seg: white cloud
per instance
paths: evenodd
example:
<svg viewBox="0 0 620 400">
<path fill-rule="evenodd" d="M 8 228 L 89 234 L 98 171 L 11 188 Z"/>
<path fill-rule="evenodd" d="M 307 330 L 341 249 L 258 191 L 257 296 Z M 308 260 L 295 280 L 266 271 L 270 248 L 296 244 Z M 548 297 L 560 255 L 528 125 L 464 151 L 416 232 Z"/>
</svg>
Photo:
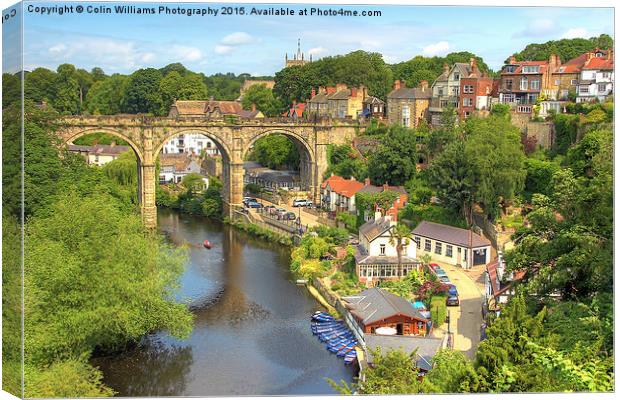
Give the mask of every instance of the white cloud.
<svg viewBox="0 0 620 400">
<path fill-rule="evenodd" d="M 216 45 L 214 49 L 215 53 L 218 54 L 222 55 L 229 54 L 234 51 L 234 47 L 225 45 Z"/>
<path fill-rule="evenodd" d="M 590 37 L 590 35 L 588 31 L 584 28 L 571 28 L 562 35 L 562 39 L 584 38 L 586 38 Z"/>
<path fill-rule="evenodd" d="M 65 42 L 58 43 L 48 48 L 48 52 L 52 61 L 60 63 L 72 58 L 86 59 L 97 65 L 114 65 L 119 69 L 128 68 L 134 68 L 143 62 L 147 62 L 151 61 L 155 58 L 154 54 L 142 51 L 137 48 L 133 42 L 129 42 L 105 38 L 93 37 L 82 37 L 82 38 Z"/>
<path fill-rule="evenodd" d="M 316 56 L 326 53 L 329 50 L 321 46 L 318 47 L 312 48 L 307 52 L 311 55 Z"/>
<path fill-rule="evenodd" d="M 201 50 L 195 47 L 179 45 L 173 45 L 171 48 L 171 53 L 175 59 L 176 59 L 180 62 L 190 62 L 202 60 L 203 56 Z"/>
<path fill-rule="evenodd" d="M 555 24 L 552 19 L 545 18 L 533 19 L 526 28 L 514 34 L 513 37 L 533 37 L 550 34 L 556 31 Z"/>
<path fill-rule="evenodd" d="M 451 46 L 450 45 L 447 41 L 442 41 L 423 47 L 423 54 L 426 56 L 446 55 Z"/>
<path fill-rule="evenodd" d="M 67 46 L 61 43 L 60 43 L 49 48 L 49 50 L 50 54 L 54 56 L 63 54 L 66 51 L 67 47 Z"/>
<path fill-rule="evenodd" d="M 219 42 L 223 45 L 235 46 L 239 45 L 248 44 L 254 42 L 254 38 L 250 35 L 244 32 L 236 32 L 226 36 Z"/>
</svg>

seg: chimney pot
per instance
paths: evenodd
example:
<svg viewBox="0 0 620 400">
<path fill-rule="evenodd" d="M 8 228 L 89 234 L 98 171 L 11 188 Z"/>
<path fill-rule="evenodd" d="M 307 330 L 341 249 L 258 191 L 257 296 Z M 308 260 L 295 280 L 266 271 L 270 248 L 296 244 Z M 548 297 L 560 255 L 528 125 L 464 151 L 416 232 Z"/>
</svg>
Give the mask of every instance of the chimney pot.
<svg viewBox="0 0 620 400">
<path fill-rule="evenodd" d="M 509 64 L 514 64 L 516 63 L 516 59 L 514 55 L 512 56 L 510 56 L 509 60 Z"/>
<path fill-rule="evenodd" d="M 450 68 L 448 64 L 446 63 L 444 63 L 443 68 L 444 72 L 447 73 L 448 73 Z"/>
<path fill-rule="evenodd" d="M 370 180 L 367 176 L 367 178 L 365 178 L 364 182 L 365 186 L 369 186 L 370 184 Z"/>
<path fill-rule="evenodd" d="M 316 91 L 314 87 L 313 87 L 311 91 L 311 98 L 315 97 L 316 95 Z"/>
<path fill-rule="evenodd" d="M 399 90 L 401 87 L 401 81 L 399 80 L 395 80 L 393 86 L 394 90 Z"/>
<path fill-rule="evenodd" d="M 251 109 L 254 113 L 256 110 L 256 104 L 254 103 L 252 103 Z"/>
</svg>

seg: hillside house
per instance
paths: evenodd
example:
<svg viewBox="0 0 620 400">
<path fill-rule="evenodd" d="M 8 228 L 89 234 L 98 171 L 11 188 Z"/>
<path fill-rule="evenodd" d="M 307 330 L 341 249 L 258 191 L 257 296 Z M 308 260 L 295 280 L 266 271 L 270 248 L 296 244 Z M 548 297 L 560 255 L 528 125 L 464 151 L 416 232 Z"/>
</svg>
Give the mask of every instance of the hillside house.
<svg viewBox="0 0 620 400">
<path fill-rule="evenodd" d="M 427 81 L 422 81 L 419 88 L 409 88 L 403 87 L 401 81 L 397 80 L 394 83 L 393 89 L 388 95 L 387 116 L 389 124 L 397 124 L 409 128 L 416 128 L 424 121 L 428 121 L 429 115 L 429 108 L 432 94 Z"/>
</svg>

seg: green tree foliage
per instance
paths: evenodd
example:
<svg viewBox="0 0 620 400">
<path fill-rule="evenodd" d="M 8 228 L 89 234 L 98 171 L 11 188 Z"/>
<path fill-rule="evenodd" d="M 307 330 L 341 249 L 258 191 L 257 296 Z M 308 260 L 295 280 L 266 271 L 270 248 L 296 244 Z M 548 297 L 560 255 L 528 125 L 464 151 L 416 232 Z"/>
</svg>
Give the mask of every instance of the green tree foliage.
<svg viewBox="0 0 620 400">
<path fill-rule="evenodd" d="M 20 74 L 2 73 L 2 107 L 5 108 L 9 106 L 13 102 L 21 101 L 21 83 Z"/>
<path fill-rule="evenodd" d="M 332 174 L 348 179 L 352 177 L 359 181 L 363 181 L 368 175 L 368 169 L 366 163 L 353 150 L 350 145 L 330 145 L 328 148 L 328 168 L 325 173 L 324 177 L 326 178 Z"/>
<path fill-rule="evenodd" d="M 204 80 L 209 90 L 210 95 L 219 100 L 236 100 L 239 96 L 241 87 L 245 79 L 242 75 L 238 76 L 232 73 L 223 74 L 218 72 L 217 74 L 204 78 Z"/>
<path fill-rule="evenodd" d="M 156 115 L 162 114 L 163 101 L 160 89 L 160 84 L 163 78 L 160 71 L 152 68 L 147 68 L 138 70 L 131 74 L 125 88 L 123 96 L 125 100 L 123 106 L 123 111 L 129 113 L 150 113 Z"/>
<path fill-rule="evenodd" d="M 394 79 L 398 79 L 405 82 L 407 87 L 417 87 L 423 79 L 429 82 L 429 86 L 443 71 L 443 65 L 447 64 L 451 67 L 455 62 L 469 63 L 471 58 L 476 58 L 478 69 L 485 73 L 490 73 L 491 71 L 481 57 L 469 52 L 448 53 L 445 57 L 426 57 L 419 55 L 408 61 L 395 64 L 391 66 L 394 74 Z"/>
<path fill-rule="evenodd" d="M 280 101 L 274 97 L 272 90 L 268 88 L 263 84 L 259 85 L 253 85 L 243 94 L 242 105 L 244 109 L 250 109 L 254 106 L 266 116 L 269 117 L 276 117 L 280 115 L 284 107 Z"/>
<path fill-rule="evenodd" d="M 207 87 L 200 75 L 192 73 L 186 73 L 182 75 L 178 72 L 174 70 L 164 76 L 159 85 L 159 91 L 161 95 L 162 103 L 162 108 L 159 112 L 160 115 L 167 115 L 174 100 L 205 100 L 208 98 Z"/>
<path fill-rule="evenodd" d="M 57 73 L 44 68 L 37 68 L 32 71 L 25 74 L 24 91 L 24 97 L 38 103 L 45 101 L 49 104 L 54 104 L 54 101 L 57 95 L 56 86 Z"/>
<path fill-rule="evenodd" d="M 284 135 L 280 134 L 272 134 L 258 139 L 254 144 L 252 149 L 247 158 L 257 162 L 264 166 L 273 169 L 281 169 L 286 168 L 295 170 L 299 170 L 300 156 L 298 149 L 292 141 Z"/>
<path fill-rule="evenodd" d="M 186 306 L 174 302 L 174 291 L 186 260 L 183 250 L 175 250 L 156 237 L 145 234 L 140 216 L 124 213 L 118 201 L 107 194 L 93 194 L 85 197 L 70 191 L 57 197 L 54 204 L 43 210 L 27 223 L 25 243 L 25 359 L 27 364 L 44 372 L 52 363 L 74 359 L 81 359 L 96 348 L 112 350 L 157 329 L 166 329 L 173 335 L 183 338 L 191 332 L 192 318 Z M 56 375 L 56 379 L 66 379 Z"/>
<path fill-rule="evenodd" d="M 553 121 L 555 130 L 556 138 L 554 142 L 554 152 L 561 154 L 565 154 L 570 146 L 576 143 L 579 123 L 579 118 L 577 115 L 563 114 L 555 114 L 553 117 Z"/>
<path fill-rule="evenodd" d="M 290 104 L 294 101 L 305 101 L 310 98 L 312 88 L 320 86 L 332 86 L 342 82 L 350 87 L 356 87 L 363 85 L 367 87 L 370 95 L 376 96 L 385 99 L 391 88 L 393 79 L 391 70 L 379 53 L 370 53 L 359 50 L 343 56 L 325 57 L 319 60 L 305 65 L 285 68 L 277 73 L 275 77 L 274 95 L 285 104 Z"/>
<path fill-rule="evenodd" d="M 532 60 L 548 60 L 551 54 L 555 54 L 559 55 L 562 62 L 566 62 L 586 52 L 597 48 L 604 49 L 613 49 L 613 40 L 608 34 L 602 34 L 598 37 L 593 37 L 588 39 L 582 38 L 552 40 L 541 44 L 535 43 L 527 45 L 522 51 L 513 54 L 518 61 Z"/>
<path fill-rule="evenodd" d="M 103 375 L 98 369 L 90 365 L 86 359 L 70 359 L 54 363 L 48 368 L 42 370 L 28 366 L 25 369 L 25 391 L 29 397 L 36 398 L 53 398 L 110 397 L 115 394 L 114 390 L 102 383 Z"/>
<path fill-rule="evenodd" d="M 577 175 L 586 175 L 590 176 L 594 173 L 596 155 L 600 153 L 606 145 L 613 142 L 612 132 L 608 130 L 598 130 L 587 132 L 579 143 L 569 149 L 566 157 L 565 162 Z"/>
<path fill-rule="evenodd" d="M 58 67 L 54 82 L 54 91 L 53 104 L 55 109 L 62 114 L 78 114 L 80 111 L 80 86 L 77 71 L 73 65 L 69 64 L 63 64 Z"/>
<path fill-rule="evenodd" d="M 531 198 L 531 194 L 538 193 L 547 195 L 551 195 L 551 183 L 554 173 L 560 169 L 560 166 L 555 162 L 528 157 L 525 161 L 526 176 L 525 181 L 525 191 Z"/>
<path fill-rule="evenodd" d="M 123 109 L 125 88 L 128 81 L 127 77 L 119 74 L 115 74 L 105 79 L 97 80 L 91 87 L 87 95 L 87 109 L 89 113 L 96 115 L 112 115 L 120 113 Z"/>
<path fill-rule="evenodd" d="M 184 176 L 181 182 L 182 186 L 191 194 L 194 195 L 200 192 L 204 189 L 205 185 L 203 178 L 203 176 L 197 173 L 191 173 Z"/>
<path fill-rule="evenodd" d="M 382 139 L 378 150 L 372 153 L 369 158 L 368 165 L 368 171 L 370 179 L 374 184 L 381 185 L 384 183 L 391 185 L 402 185 L 414 176 L 416 172 L 417 152 L 416 147 L 417 143 L 415 130 L 394 125 L 390 127 L 388 132 Z"/>
<path fill-rule="evenodd" d="M 351 394 L 355 392 L 362 394 L 414 394 L 427 392 L 428 390 L 424 382 L 418 379 L 418 369 L 416 365 L 416 353 L 407 354 L 401 350 L 395 349 L 383 351 L 379 348 L 374 349 L 370 349 L 372 356 L 372 368 L 368 368 L 364 370 L 365 376 L 365 380 L 356 382 L 351 385 L 349 385 L 344 381 L 337 385 L 333 380 L 328 380 L 332 387 L 342 394 Z"/>
<path fill-rule="evenodd" d="M 425 376 L 430 391 L 434 393 L 463 393 L 476 392 L 478 388 L 479 380 L 478 376 L 471 362 L 465 356 L 462 352 L 446 349 L 442 349 L 433 358 L 434 367 Z"/>
</svg>

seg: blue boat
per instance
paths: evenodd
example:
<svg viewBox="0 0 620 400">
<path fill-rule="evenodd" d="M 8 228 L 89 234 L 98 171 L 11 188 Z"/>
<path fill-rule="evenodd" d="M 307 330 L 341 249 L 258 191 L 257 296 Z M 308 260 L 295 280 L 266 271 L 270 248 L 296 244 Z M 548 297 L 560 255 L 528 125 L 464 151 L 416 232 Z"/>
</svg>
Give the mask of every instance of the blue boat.
<svg viewBox="0 0 620 400">
<path fill-rule="evenodd" d="M 354 349 L 355 345 L 350 345 L 340 350 L 337 354 L 338 357 L 344 357 L 346 354 Z"/>
<path fill-rule="evenodd" d="M 344 357 L 344 361 L 345 365 L 349 365 L 354 362 L 357 357 L 357 355 L 356 350 L 352 350 L 351 352 L 347 353 Z"/>
<path fill-rule="evenodd" d="M 330 352 L 334 353 L 338 353 L 344 349 L 351 346 L 352 342 L 353 341 L 347 341 L 333 346 L 328 349 Z"/>
</svg>

